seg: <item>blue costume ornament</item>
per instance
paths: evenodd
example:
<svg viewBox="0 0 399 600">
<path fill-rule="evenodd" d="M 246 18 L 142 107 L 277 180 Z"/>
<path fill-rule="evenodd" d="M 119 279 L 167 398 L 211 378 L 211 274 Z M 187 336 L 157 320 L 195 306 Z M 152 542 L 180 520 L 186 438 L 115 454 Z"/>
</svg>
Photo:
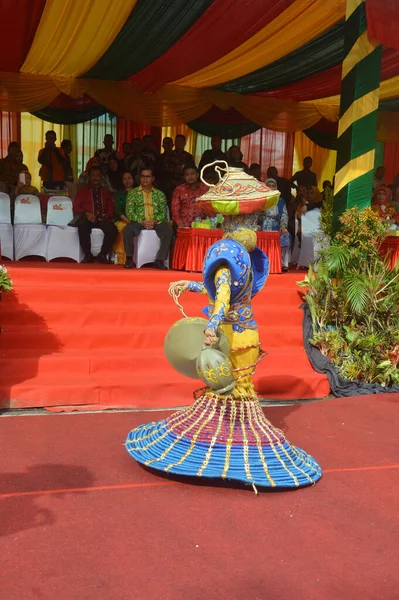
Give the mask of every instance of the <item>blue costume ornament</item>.
<svg viewBox="0 0 399 600">
<path fill-rule="evenodd" d="M 269 266 L 267 257 L 256 245 L 256 235 L 252 228 L 259 217 L 259 211 L 274 205 L 278 201 L 279 192 L 273 191 L 239 169 L 229 169 L 226 164 L 227 176 L 197 201 L 208 214 L 225 214 L 225 238 L 210 247 L 204 261 L 202 282 L 178 282 L 170 287 L 175 294 L 183 289 L 207 295 L 210 302 L 204 312 L 208 319 L 205 331 L 207 342 L 212 343 L 221 337 L 221 348 L 226 348 L 226 337 L 230 345 L 229 360 L 224 362 L 220 351 L 197 362 L 206 373 L 199 371 L 199 376 L 205 381 L 214 383 L 197 393 L 193 404 L 184 410 L 176 412 L 166 419 L 137 427 L 128 434 L 126 448 L 130 455 L 139 462 L 154 469 L 180 475 L 232 480 L 269 488 L 297 488 L 313 484 L 322 476 L 321 468 L 314 458 L 301 449 L 290 444 L 282 431 L 274 427 L 265 417 L 253 385 L 252 377 L 258 362 L 262 358 L 258 330 L 252 311 L 252 299 L 263 287 L 267 279 Z M 234 383 L 225 387 L 231 376 Z M 218 376 L 221 381 L 218 392 Z"/>
</svg>

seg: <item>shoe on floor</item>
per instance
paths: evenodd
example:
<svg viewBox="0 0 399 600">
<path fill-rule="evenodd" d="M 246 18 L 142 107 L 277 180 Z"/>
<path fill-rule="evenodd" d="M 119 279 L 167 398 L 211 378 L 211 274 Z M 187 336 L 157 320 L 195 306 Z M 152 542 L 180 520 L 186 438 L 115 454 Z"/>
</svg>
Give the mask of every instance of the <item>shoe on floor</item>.
<svg viewBox="0 0 399 600">
<path fill-rule="evenodd" d="M 154 263 L 154 265 L 157 269 L 166 270 L 167 270 L 167 268 L 162 260 L 156 260 Z"/>
<path fill-rule="evenodd" d="M 135 263 L 131 260 L 129 260 L 124 264 L 124 268 L 127 269 L 132 269 L 136 268 L 136 267 Z"/>
<path fill-rule="evenodd" d="M 112 261 L 107 258 L 106 256 L 100 253 L 101 254 L 98 254 L 96 258 L 97 262 L 98 262 L 102 264 L 112 264 Z"/>
<path fill-rule="evenodd" d="M 285 273 L 287 273 L 289 269 L 288 267 L 284 267 L 283 265 L 282 270 L 282 272 Z"/>
<path fill-rule="evenodd" d="M 94 256 L 90 253 L 91 254 L 86 254 L 82 261 L 80 262 L 88 264 L 89 263 L 94 263 L 95 261 Z"/>
</svg>

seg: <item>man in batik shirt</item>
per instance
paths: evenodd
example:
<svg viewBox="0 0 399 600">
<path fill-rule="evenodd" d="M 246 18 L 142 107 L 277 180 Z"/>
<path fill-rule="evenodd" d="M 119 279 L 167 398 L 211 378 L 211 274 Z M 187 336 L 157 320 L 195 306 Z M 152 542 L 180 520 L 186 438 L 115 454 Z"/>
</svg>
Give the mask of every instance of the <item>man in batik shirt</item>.
<svg viewBox="0 0 399 600">
<path fill-rule="evenodd" d="M 187 165 L 184 170 L 184 183 L 174 189 L 172 200 L 172 218 L 178 227 L 191 227 L 192 222 L 198 217 L 206 217 L 197 205 L 196 199 L 207 192 L 208 186 L 199 181 L 199 173 L 195 165 Z"/>
<path fill-rule="evenodd" d="M 133 258 L 134 250 L 134 238 L 138 236 L 142 230 L 155 230 L 161 242 L 159 250 L 156 257 L 155 264 L 156 268 L 161 269 L 166 269 L 164 262 L 168 257 L 173 231 L 167 219 L 167 205 L 166 198 L 163 192 L 153 187 L 154 179 L 153 171 L 149 168 L 145 168 L 141 171 L 140 178 L 140 186 L 129 191 L 126 200 L 126 210 L 125 215 L 129 221 L 123 231 L 123 237 L 126 255 L 126 261 L 125 268 L 134 268 Z"/>
</svg>

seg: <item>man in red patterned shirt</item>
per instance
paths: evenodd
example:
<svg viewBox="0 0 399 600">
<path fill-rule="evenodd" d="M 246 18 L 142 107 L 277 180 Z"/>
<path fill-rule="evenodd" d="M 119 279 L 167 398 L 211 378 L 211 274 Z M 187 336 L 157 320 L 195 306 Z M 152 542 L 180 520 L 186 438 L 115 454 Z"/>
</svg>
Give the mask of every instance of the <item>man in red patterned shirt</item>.
<svg viewBox="0 0 399 600">
<path fill-rule="evenodd" d="M 199 172 L 195 165 L 187 165 L 184 170 L 184 183 L 175 188 L 172 197 L 172 218 L 178 227 L 190 227 L 197 216 L 202 218 L 205 216 L 197 205 L 195 200 L 207 192 L 208 186 L 199 181 Z"/>
</svg>

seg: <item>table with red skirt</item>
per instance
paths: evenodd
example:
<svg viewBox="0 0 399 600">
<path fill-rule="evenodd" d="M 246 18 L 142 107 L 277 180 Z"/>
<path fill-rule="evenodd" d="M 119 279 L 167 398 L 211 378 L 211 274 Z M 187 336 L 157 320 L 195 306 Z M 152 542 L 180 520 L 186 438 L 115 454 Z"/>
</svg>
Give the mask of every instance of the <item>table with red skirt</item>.
<svg viewBox="0 0 399 600">
<path fill-rule="evenodd" d="M 211 245 L 222 238 L 224 232 L 220 229 L 180 228 L 177 231 L 177 235 L 173 253 L 172 268 L 176 270 L 180 270 L 196 272 L 202 272 L 203 262 L 207 251 Z M 281 257 L 280 236 L 279 232 L 259 231 L 257 234 L 257 246 L 268 256 L 270 265 L 269 273 L 282 273 L 282 268 Z"/>
<path fill-rule="evenodd" d="M 383 242 L 381 246 L 380 251 L 381 255 L 386 258 L 391 269 L 394 269 L 399 258 L 399 236 L 387 236 Z"/>
</svg>

